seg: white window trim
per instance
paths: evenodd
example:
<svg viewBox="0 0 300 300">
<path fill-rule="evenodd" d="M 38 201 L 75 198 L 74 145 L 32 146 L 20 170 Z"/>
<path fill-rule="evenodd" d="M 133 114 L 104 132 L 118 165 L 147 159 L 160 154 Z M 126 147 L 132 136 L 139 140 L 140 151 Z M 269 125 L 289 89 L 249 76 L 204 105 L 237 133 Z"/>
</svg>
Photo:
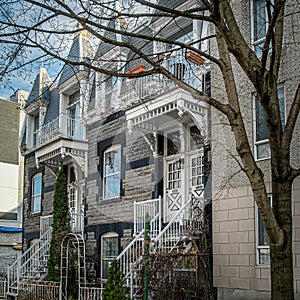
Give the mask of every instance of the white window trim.
<svg viewBox="0 0 300 300">
<path fill-rule="evenodd" d="M 33 214 L 37 214 L 41 212 L 42 198 L 42 190 L 43 180 L 43 176 L 41 172 L 39 172 L 32 177 L 31 182 L 32 187 L 31 200 L 31 211 Z M 34 182 L 35 178 L 39 178 L 37 177 L 41 177 L 41 186 L 40 193 L 38 194 L 34 194 Z M 36 211 L 34 210 L 35 204 L 35 199 L 39 196 L 40 198 L 40 210 Z"/>
<path fill-rule="evenodd" d="M 116 173 L 109 174 L 109 176 L 106 176 L 105 154 L 114 150 L 119 149 L 120 149 L 120 160 L 121 160 L 122 160 L 121 145 L 122 144 L 116 144 L 107 148 L 103 153 L 103 190 L 102 188 L 103 195 L 103 199 L 105 200 L 118 198 L 120 197 L 121 187 L 120 188 L 119 195 L 114 195 L 109 197 L 105 197 L 106 185 L 106 178 L 114 175 L 119 174 L 121 179 L 121 171 L 122 165 L 121 161 L 120 161 L 120 168 L 119 172 L 114 172 Z M 120 184 L 121 186 L 121 181 Z"/>
<path fill-rule="evenodd" d="M 260 259 L 259 254 L 260 256 L 260 251 L 258 250 L 265 249 L 270 249 L 270 247 L 269 245 L 265 246 L 260 246 L 259 243 L 259 234 L 258 211 L 258 207 L 256 203 L 255 204 L 255 225 L 256 251 L 256 266 L 261 267 L 270 267 L 270 264 L 260 264 Z M 270 199 L 270 203 L 272 207 L 272 195 L 270 194 L 269 193 L 268 198 Z"/>
</svg>

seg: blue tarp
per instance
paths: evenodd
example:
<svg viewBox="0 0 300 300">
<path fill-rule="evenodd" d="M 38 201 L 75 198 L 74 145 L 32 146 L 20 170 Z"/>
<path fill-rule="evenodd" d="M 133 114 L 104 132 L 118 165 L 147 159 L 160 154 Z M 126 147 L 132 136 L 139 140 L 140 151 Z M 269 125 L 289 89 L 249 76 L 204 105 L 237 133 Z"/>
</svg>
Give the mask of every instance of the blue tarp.
<svg viewBox="0 0 300 300">
<path fill-rule="evenodd" d="M 18 228 L 10 227 L 0 226 L 0 231 L 3 232 L 21 232 L 22 230 L 22 228 Z"/>
</svg>

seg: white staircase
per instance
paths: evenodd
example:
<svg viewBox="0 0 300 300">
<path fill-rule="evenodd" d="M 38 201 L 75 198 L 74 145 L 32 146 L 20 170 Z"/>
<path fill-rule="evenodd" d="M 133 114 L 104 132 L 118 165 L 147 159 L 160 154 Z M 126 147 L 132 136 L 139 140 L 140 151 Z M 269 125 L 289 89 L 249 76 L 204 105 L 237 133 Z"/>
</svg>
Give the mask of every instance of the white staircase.
<svg viewBox="0 0 300 300">
<path fill-rule="evenodd" d="M 7 295 L 16 297 L 18 293 L 18 287 L 20 283 L 24 281 L 34 280 L 38 281 L 44 279 L 47 275 L 47 264 L 49 253 L 52 228 L 53 227 L 49 227 L 47 231 L 26 250 L 23 255 L 18 258 L 13 264 L 8 267 L 8 290 Z"/>
<path fill-rule="evenodd" d="M 135 203 L 135 225 L 134 227 L 136 236 L 121 253 L 117 258 L 119 262 L 121 270 L 125 275 L 125 280 L 126 284 L 130 289 L 130 295 L 131 299 L 141 298 L 138 294 L 142 284 L 140 281 L 140 272 L 142 272 L 143 266 L 144 236 L 144 225 L 146 219 L 150 220 L 150 253 L 168 253 L 174 251 L 179 251 L 179 247 L 183 248 L 180 242 L 184 240 L 186 234 L 185 221 L 190 219 L 192 215 L 191 213 L 192 199 L 191 197 L 176 213 L 167 225 L 161 230 L 161 198 L 143 202 Z M 189 251 L 191 244 L 187 243 L 183 243 L 185 248 L 183 251 Z"/>
</svg>

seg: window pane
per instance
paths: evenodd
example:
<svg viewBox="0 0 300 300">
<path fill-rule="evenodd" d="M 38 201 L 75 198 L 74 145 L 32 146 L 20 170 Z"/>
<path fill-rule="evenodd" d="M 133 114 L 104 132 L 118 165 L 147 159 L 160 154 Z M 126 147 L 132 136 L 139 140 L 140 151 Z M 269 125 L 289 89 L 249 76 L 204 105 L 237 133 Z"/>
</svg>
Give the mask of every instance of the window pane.
<svg viewBox="0 0 300 300">
<path fill-rule="evenodd" d="M 33 193 L 34 195 L 41 194 L 42 184 L 42 176 L 39 176 L 34 178 L 33 189 Z"/>
<path fill-rule="evenodd" d="M 38 115 L 34 117 L 34 131 L 37 131 L 39 128 L 39 116 Z"/>
<path fill-rule="evenodd" d="M 120 172 L 121 162 L 121 149 L 119 148 L 120 149 L 113 150 L 105 153 L 105 176 L 115 173 Z"/>
<path fill-rule="evenodd" d="M 268 132 L 267 125 L 265 117 L 265 114 L 261 105 L 258 99 L 258 97 L 254 97 L 256 98 L 255 104 L 256 112 L 256 141 L 260 141 L 263 140 L 268 139 Z"/>
<path fill-rule="evenodd" d="M 258 57 L 261 57 L 262 55 L 263 48 L 264 44 L 264 41 L 261 42 L 254 45 L 255 52 Z"/>
<path fill-rule="evenodd" d="M 270 146 L 268 142 L 265 143 L 257 145 L 257 159 L 269 158 L 271 154 L 270 150 Z"/>
<path fill-rule="evenodd" d="M 167 155 L 174 155 L 179 153 L 181 148 L 180 134 L 179 131 L 175 131 L 177 132 L 169 133 L 167 136 Z"/>
<path fill-rule="evenodd" d="M 200 149 L 203 145 L 203 138 L 200 131 L 196 125 L 190 127 L 190 150 Z"/>
<path fill-rule="evenodd" d="M 280 111 L 280 115 L 283 128 L 285 125 L 285 102 L 284 91 L 284 87 L 280 87 L 278 90 L 278 98 Z"/>
<path fill-rule="evenodd" d="M 253 11 L 254 31 L 254 41 L 256 41 L 265 37 L 266 33 L 266 15 L 265 4 L 265 0 L 254 0 L 253 3 Z"/>
<path fill-rule="evenodd" d="M 41 210 L 41 206 L 42 188 L 42 177 L 41 175 L 33 178 L 32 189 L 32 208 L 33 212 L 40 212 Z"/>
<path fill-rule="evenodd" d="M 69 105 L 71 105 L 75 103 L 80 100 L 80 91 L 78 91 L 73 94 L 69 96 Z"/>
<path fill-rule="evenodd" d="M 114 237 L 103 237 L 102 241 L 103 243 L 102 254 L 104 259 L 105 258 L 109 257 L 111 258 L 116 257 L 118 254 L 118 237 L 116 236 Z"/>
<path fill-rule="evenodd" d="M 264 226 L 263 221 L 259 212 L 258 210 L 258 246 L 268 246 L 269 244 L 269 240 L 267 234 L 267 233 Z"/>
<path fill-rule="evenodd" d="M 35 196 L 33 199 L 33 212 L 40 212 L 41 210 L 41 196 L 39 195 L 40 196 Z"/>
<path fill-rule="evenodd" d="M 105 178 L 105 192 L 104 197 L 106 198 L 114 196 L 119 196 L 120 194 L 120 175 L 118 174 L 113 174 L 115 175 L 110 175 Z"/>
<path fill-rule="evenodd" d="M 259 264 L 262 265 L 270 265 L 270 249 L 259 249 Z"/>
</svg>

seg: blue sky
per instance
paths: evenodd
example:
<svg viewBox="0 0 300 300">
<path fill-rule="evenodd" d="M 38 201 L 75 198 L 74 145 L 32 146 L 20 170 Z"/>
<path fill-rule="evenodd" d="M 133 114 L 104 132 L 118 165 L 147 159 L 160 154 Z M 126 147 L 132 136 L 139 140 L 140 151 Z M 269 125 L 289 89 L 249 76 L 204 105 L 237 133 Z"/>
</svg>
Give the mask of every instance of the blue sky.
<svg viewBox="0 0 300 300">
<path fill-rule="evenodd" d="M 13 94 L 15 90 L 20 89 L 30 91 L 31 87 L 30 81 L 31 83 L 34 79 L 34 77 L 29 79 L 28 81 L 21 78 L 16 75 L 11 81 L 9 84 L 0 84 L 0 97 L 8 98 Z M 37 73 L 37 69 L 36 72 L 34 73 Z"/>
<path fill-rule="evenodd" d="M 54 63 L 53 60 L 50 66 L 47 64 L 39 63 L 32 65 L 30 71 L 24 71 L 22 75 L 18 74 L 20 72 L 14 72 L 9 79 L 9 83 L 5 76 L 2 81 L 0 81 L 0 97 L 8 98 L 18 89 L 22 89 L 30 92 L 33 83 L 38 73 L 40 67 L 45 67 L 50 77 L 54 81 L 58 73 L 61 69 L 61 62 Z"/>
</svg>

